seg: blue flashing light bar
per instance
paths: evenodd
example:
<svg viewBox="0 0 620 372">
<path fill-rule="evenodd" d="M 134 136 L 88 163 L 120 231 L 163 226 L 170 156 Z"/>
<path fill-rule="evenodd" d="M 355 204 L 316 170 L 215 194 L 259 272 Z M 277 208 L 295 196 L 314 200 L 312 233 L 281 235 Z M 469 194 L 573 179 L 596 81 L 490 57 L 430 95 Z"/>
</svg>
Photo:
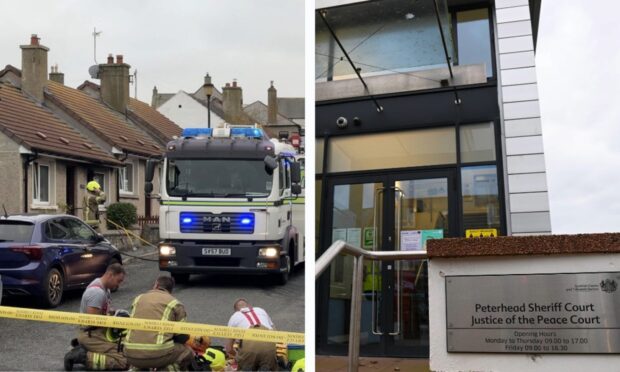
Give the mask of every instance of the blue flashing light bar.
<svg viewBox="0 0 620 372">
<path fill-rule="evenodd" d="M 185 137 L 200 137 L 198 136 L 210 137 L 212 136 L 213 130 L 212 128 L 184 128 L 182 132 L 182 136 Z"/>
<path fill-rule="evenodd" d="M 262 130 L 258 128 L 230 128 L 230 137 L 256 138 L 259 139 L 264 138 L 265 136 Z M 182 132 L 182 137 L 213 137 L 214 132 L 212 128 L 185 128 Z"/>
<path fill-rule="evenodd" d="M 259 138 L 259 139 L 264 137 L 263 131 L 261 129 L 257 128 L 231 128 L 231 137 L 238 137 L 255 138 Z"/>
</svg>

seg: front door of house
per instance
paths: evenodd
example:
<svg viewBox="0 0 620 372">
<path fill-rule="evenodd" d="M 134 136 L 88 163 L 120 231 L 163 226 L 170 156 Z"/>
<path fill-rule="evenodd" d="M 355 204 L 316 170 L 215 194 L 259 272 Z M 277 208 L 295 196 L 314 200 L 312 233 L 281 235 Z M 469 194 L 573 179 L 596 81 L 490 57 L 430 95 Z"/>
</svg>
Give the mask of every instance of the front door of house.
<svg viewBox="0 0 620 372">
<path fill-rule="evenodd" d="M 325 211 L 331 211 L 331 216 L 325 216 L 327 243 L 342 240 L 367 250 L 383 251 L 402 250 L 424 250 L 426 240 L 456 235 L 456 222 L 455 171 L 450 169 L 430 172 L 395 172 L 354 176 L 332 177 L 328 182 L 328 207 Z M 425 260 L 413 261 L 365 263 L 362 287 L 361 355 L 372 356 L 390 356 L 427 357 L 429 349 L 427 264 Z M 351 290 L 352 258 L 341 256 L 331 264 L 329 275 L 329 288 L 325 290 L 321 300 L 327 302 L 327 315 L 319 326 L 319 348 L 329 353 L 345 353 L 348 343 Z"/>
</svg>

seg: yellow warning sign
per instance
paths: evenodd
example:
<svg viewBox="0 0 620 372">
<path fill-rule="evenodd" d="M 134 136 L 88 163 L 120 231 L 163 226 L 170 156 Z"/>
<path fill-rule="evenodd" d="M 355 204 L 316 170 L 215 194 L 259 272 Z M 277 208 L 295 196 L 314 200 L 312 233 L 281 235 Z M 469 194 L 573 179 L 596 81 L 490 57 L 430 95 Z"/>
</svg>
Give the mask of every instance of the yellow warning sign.
<svg viewBox="0 0 620 372">
<path fill-rule="evenodd" d="M 467 229 L 466 232 L 466 238 L 470 238 L 489 237 L 497 237 L 498 235 L 497 229 Z"/>
<path fill-rule="evenodd" d="M 304 345 L 305 338 L 303 333 L 278 331 L 255 328 L 245 329 L 232 327 L 183 322 L 177 322 L 118 317 L 77 313 L 0 306 L 0 317 L 16 319 L 90 326 L 139 330 L 180 334 L 205 335 L 211 337 L 248 340 Z"/>
</svg>

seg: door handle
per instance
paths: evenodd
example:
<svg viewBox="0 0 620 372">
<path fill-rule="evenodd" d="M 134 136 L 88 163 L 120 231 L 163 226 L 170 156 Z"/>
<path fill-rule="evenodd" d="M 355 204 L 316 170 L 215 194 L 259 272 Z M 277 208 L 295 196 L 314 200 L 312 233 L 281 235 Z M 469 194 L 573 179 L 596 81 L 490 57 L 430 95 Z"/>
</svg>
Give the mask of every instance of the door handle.
<svg viewBox="0 0 620 372">
<path fill-rule="evenodd" d="M 396 294 L 397 292 L 396 301 L 396 327 L 395 332 L 390 332 L 389 335 L 394 336 L 399 335 L 401 331 L 402 307 L 402 303 L 401 299 L 402 293 L 402 279 L 401 274 L 400 261 L 395 261 L 396 279 Z M 395 210 L 396 232 L 395 230 L 396 237 L 395 250 L 400 250 L 401 221 L 402 201 L 403 197 L 405 194 L 403 190 L 395 186 L 394 185 L 395 195 L 399 195 Z"/>
<path fill-rule="evenodd" d="M 374 335 L 383 335 L 384 333 L 379 329 L 378 314 L 378 304 L 376 292 L 376 276 L 375 267 L 377 263 L 375 261 L 371 261 L 372 268 L 371 271 L 372 290 L 371 295 L 372 324 L 372 330 L 371 330 Z M 385 190 L 385 187 L 375 190 L 374 200 L 373 223 L 373 243 L 372 250 L 376 251 L 378 247 L 377 241 L 379 233 L 378 226 L 378 220 L 377 216 L 379 203 L 378 204 L 379 195 L 383 194 Z"/>
</svg>

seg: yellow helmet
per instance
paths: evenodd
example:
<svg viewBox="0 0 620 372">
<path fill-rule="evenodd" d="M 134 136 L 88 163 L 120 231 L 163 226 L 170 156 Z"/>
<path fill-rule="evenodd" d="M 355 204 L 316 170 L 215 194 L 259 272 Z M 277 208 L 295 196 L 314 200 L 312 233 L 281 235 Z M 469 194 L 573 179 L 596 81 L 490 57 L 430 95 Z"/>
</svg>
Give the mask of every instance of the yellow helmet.
<svg viewBox="0 0 620 372">
<path fill-rule="evenodd" d="M 291 372 L 304 372 L 305 368 L 305 358 L 303 358 L 296 361 L 291 370 Z"/>
<path fill-rule="evenodd" d="M 93 181 L 88 182 L 87 186 L 86 187 L 87 190 L 92 192 L 98 189 L 99 189 L 100 191 L 101 187 L 98 182 L 93 180 Z"/>
<path fill-rule="evenodd" d="M 203 358 L 210 363 L 209 365 L 212 371 L 223 371 L 226 366 L 226 357 L 223 351 L 219 349 L 215 348 L 209 348 L 204 352 Z"/>
</svg>

